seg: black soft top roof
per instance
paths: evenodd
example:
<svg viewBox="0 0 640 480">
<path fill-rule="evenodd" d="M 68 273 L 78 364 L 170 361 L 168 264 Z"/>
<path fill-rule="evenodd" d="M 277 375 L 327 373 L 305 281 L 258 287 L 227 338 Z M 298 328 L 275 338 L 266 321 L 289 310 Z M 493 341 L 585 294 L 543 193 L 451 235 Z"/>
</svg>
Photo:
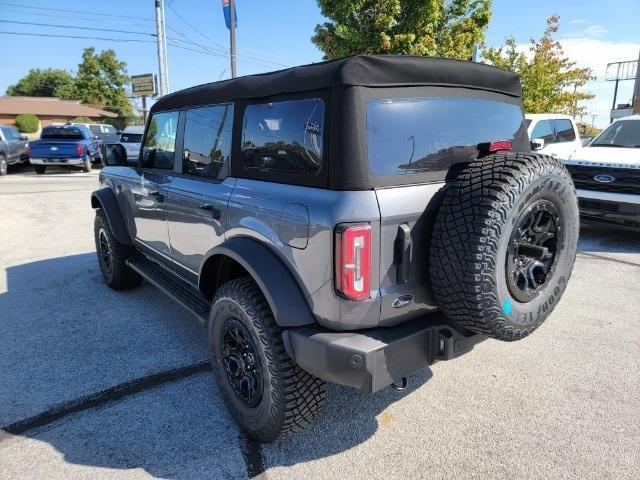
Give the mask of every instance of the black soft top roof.
<svg viewBox="0 0 640 480">
<path fill-rule="evenodd" d="M 443 58 L 393 55 L 379 55 L 377 56 L 353 56 L 336 60 L 300 66 L 262 74 L 253 75 L 191 87 L 165 96 L 158 100 L 151 109 L 152 112 L 242 99 L 266 97 L 286 93 L 293 93 L 345 86 L 387 87 L 431 85 L 438 86 L 454 86 L 493 91 L 515 97 L 521 97 L 521 88 L 518 74 L 484 64 Z"/>
</svg>

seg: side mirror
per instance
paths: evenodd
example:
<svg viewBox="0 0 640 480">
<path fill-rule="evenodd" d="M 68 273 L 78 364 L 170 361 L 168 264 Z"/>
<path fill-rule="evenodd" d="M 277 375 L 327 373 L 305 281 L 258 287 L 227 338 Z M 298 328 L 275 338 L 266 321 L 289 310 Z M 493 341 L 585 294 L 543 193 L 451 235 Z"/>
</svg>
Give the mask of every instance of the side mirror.
<svg viewBox="0 0 640 480">
<path fill-rule="evenodd" d="M 537 139 L 532 139 L 530 143 L 531 147 L 532 150 L 535 151 L 543 149 L 545 145 L 545 143 L 544 139 L 540 138 L 535 138 Z"/>
<path fill-rule="evenodd" d="M 118 144 L 102 144 L 100 147 L 102 162 L 105 166 L 127 166 L 127 156 L 126 149 L 122 145 Z"/>
<path fill-rule="evenodd" d="M 100 137 L 98 135 L 94 135 L 93 138 L 95 140 L 100 140 Z"/>
</svg>

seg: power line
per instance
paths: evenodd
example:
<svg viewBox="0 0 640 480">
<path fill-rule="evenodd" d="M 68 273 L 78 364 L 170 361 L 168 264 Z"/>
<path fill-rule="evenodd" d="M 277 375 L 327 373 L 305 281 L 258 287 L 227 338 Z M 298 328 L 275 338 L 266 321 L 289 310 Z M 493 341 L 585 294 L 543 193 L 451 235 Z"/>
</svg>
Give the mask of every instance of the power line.
<svg viewBox="0 0 640 480">
<path fill-rule="evenodd" d="M 61 34 L 47 34 L 27 32 L 18 32 L 0 31 L 0 34 L 43 37 L 60 38 L 84 39 L 97 40 L 111 41 L 118 42 L 128 42 L 151 43 L 155 43 L 155 40 L 131 39 L 98 37 L 86 36 L 67 35 Z"/>
<path fill-rule="evenodd" d="M 85 14 L 103 17 L 127 18 L 145 21 L 155 22 L 155 20 L 149 18 L 126 15 L 119 15 L 89 11 L 73 10 L 55 8 L 45 7 L 40 7 L 30 6 L 13 3 L 8 2 L 0 1 L 0 4 L 8 6 L 28 9 L 32 9 L 48 11 L 53 11 L 66 13 L 70 13 Z"/>
<path fill-rule="evenodd" d="M 98 31 L 122 33 L 151 36 L 156 36 L 155 34 L 151 33 L 136 31 L 126 30 L 110 29 L 94 27 L 87 27 L 67 25 L 53 24 L 33 22 L 18 21 L 10 20 L 0 20 L 0 23 L 5 23 L 25 25 L 40 26 L 59 28 L 66 28 L 83 30 Z"/>
</svg>

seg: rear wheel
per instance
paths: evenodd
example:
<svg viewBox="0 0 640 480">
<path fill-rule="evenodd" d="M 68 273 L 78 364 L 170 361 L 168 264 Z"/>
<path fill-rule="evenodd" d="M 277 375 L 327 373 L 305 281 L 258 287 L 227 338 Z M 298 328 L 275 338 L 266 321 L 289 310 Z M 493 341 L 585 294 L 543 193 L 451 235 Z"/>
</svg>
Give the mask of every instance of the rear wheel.
<svg viewBox="0 0 640 480">
<path fill-rule="evenodd" d="M 547 318 L 563 294 L 571 273 L 576 254 L 579 226 L 577 201 L 572 181 L 565 167 L 551 156 L 519 153 L 491 155 L 468 165 L 456 179 L 447 184 L 444 199 L 436 220 L 430 254 L 430 275 L 436 301 L 448 317 L 461 327 L 502 340 L 517 340 L 531 333 Z"/>
<path fill-rule="evenodd" d="M 119 242 L 113 235 L 107 220 L 102 209 L 97 209 L 94 224 L 94 233 L 96 249 L 99 264 L 105 283 L 114 290 L 122 290 L 132 288 L 141 284 L 142 278 L 139 274 L 126 265 L 126 259 L 137 252 L 134 248 Z"/>
<path fill-rule="evenodd" d="M 307 427 L 319 411 L 325 400 L 325 382 L 309 374 L 294 363 L 285 351 L 282 339 L 282 331 L 276 324 L 266 299 L 254 281 L 249 277 L 228 281 L 218 291 L 214 299 L 209 324 L 209 341 L 213 371 L 222 397 L 231 414 L 240 427 L 256 440 L 268 442 L 281 438 Z"/>
<path fill-rule="evenodd" d="M 87 173 L 91 172 L 92 166 L 92 161 L 90 155 L 86 155 L 82 166 L 83 172 Z"/>
<path fill-rule="evenodd" d="M 34 166 L 36 174 L 44 174 L 46 171 L 46 166 L 44 165 L 36 165 Z"/>
</svg>

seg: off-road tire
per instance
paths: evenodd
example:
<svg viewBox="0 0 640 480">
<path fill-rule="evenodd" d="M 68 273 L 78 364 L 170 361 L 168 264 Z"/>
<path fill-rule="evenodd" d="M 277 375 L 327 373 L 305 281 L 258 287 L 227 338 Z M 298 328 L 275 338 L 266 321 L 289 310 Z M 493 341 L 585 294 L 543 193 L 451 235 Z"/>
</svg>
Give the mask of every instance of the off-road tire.
<svg viewBox="0 0 640 480">
<path fill-rule="evenodd" d="M 114 237 L 104 213 L 102 209 L 97 209 L 94 224 L 94 235 L 99 266 L 105 283 L 111 288 L 117 291 L 133 288 L 140 285 L 143 279 L 139 274 L 126 265 L 126 259 L 137 252 L 135 248 L 122 244 Z M 102 234 L 104 234 L 102 241 L 106 242 L 109 251 L 110 259 L 110 266 L 108 266 L 104 257 L 101 245 L 101 240 Z"/>
<path fill-rule="evenodd" d="M 46 165 L 35 165 L 34 168 L 36 173 L 39 174 L 44 174 L 46 171 Z"/>
<path fill-rule="evenodd" d="M 326 398 L 325 382 L 303 370 L 293 362 L 286 352 L 282 340 L 282 331 L 276 323 L 267 301 L 257 285 L 251 278 L 246 277 L 226 282 L 217 292 L 213 301 L 209 324 L 209 343 L 213 370 L 222 397 L 230 413 L 242 430 L 257 441 L 268 442 L 277 440 L 304 429 L 309 425 L 320 410 Z M 242 323 L 252 340 L 262 380 L 262 393 L 258 404 L 252 407 L 245 403 L 234 387 L 226 372 L 223 356 L 224 335 L 227 327 L 227 321 L 237 321 Z"/>
<path fill-rule="evenodd" d="M 2 176 L 6 175 L 8 170 L 8 166 L 6 158 L 4 154 L 0 154 L 0 176 Z"/>
<path fill-rule="evenodd" d="M 574 185 L 567 170 L 558 160 L 546 155 L 523 153 L 497 153 L 471 163 L 454 179 L 447 183 L 442 204 L 435 223 L 429 258 L 430 277 L 436 302 L 452 322 L 463 328 L 500 340 L 513 341 L 527 336 L 542 324 L 557 304 L 565 289 L 571 273 L 576 254 L 579 226 L 578 208 Z M 507 263 L 521 217 L 545 202 L 555 209 L 558 228 L 553 271 L 546 278 L 545 283 L 531 292 L 532 297 L 522 302 L 514 298 Z"/>
</svg>

